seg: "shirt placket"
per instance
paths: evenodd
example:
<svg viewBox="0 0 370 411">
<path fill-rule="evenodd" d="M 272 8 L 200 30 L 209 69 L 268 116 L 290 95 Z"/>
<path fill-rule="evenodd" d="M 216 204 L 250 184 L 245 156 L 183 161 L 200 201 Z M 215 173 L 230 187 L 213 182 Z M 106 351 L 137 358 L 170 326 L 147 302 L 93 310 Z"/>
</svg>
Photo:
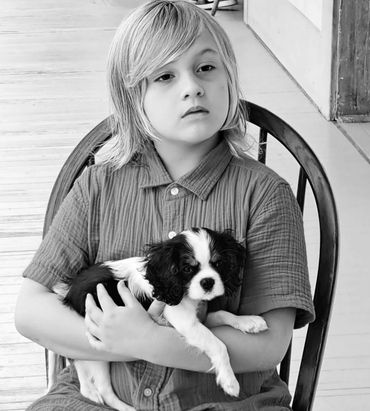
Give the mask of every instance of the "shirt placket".
<svg viewBox="0 0 370 411">
<path fill-rule="evenodd" d="M 159 398 L 162 386 L 166 378 L 168 372 L 167 368 L 146 362 L 146 368 L 142 375 L 134 400 L 135 409 L 142 411 L 147 410 L 155 411 L 160 409 Z M 186 194 L 185 189 L 175 183 L 173 183 L 163 188 L 163 225 L 162 240 L 170 239 L 183 230 L 183 217 L 181 211 L 181 203 L 182 199 Z"/>
<path fill-rule="evenodd" d="M 137 411 L 160 411 L 159 395 L 167 374 L 167 368 L 147 362 L 146 367 L 133 400 L 133 405 Z"/>
<path fill-rule="evenodd" d="M 163 227 L 162 238 L 163 240 L 172 238 L 178 234 L 183 230 L 183 216 L 181 212 L 181 202 L 185 194 L 184 189 L 176 183 L 173 183 L 166 187 L 164 194 L 163 203 Z"/>
</svg>

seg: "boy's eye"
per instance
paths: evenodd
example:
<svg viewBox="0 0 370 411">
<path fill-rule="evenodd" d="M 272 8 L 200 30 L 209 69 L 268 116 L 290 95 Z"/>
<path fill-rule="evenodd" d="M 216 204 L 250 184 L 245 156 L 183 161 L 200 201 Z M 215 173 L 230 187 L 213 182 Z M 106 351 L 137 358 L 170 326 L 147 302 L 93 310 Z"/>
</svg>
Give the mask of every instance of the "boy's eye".
<svg viewBox="0 0 370 411">
<path fill-rule="evenodd" d="M 212 65 L 208 64 L 206 65 L 202 65 L 198 70 L 198 71 L 203 72 L 208 72 L 213 70 L 216 68 Z"/>
<path fill-rule="evenodd" d="M 155 79 L 155 82 L 165 82 L 171 80 L 173 77 L 173 75 L 168 73 L 164 74 L 163 74 Z"/>
</svg>

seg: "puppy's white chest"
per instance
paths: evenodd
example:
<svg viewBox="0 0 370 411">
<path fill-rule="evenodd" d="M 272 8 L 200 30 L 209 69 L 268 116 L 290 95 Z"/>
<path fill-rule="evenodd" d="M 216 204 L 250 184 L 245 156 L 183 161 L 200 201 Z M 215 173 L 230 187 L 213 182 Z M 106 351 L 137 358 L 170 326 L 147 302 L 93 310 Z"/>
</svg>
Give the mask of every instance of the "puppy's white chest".
<svg viewBox="0 0 370 411">
<path fill-rule="evenodd" d="M 181 333 L 190 328 L 197 322 L 199 321 L 197 317 L 197 310 L 199 301 L 192 300 L 187 297 L 184 297 L 180 304 L 174 306 L 166 305 L 164 309 L 164 315 L 167 320 L 171 323 L 171 325 Z"/>
</svg>

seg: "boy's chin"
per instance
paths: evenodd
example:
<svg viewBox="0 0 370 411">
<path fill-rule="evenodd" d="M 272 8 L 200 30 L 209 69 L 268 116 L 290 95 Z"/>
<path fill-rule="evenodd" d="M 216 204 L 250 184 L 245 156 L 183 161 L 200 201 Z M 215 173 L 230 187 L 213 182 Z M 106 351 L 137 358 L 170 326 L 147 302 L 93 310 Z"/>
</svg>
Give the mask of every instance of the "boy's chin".
<svg viewBox="0 0 370 411">
<path fill-rule="evenodd" d="M 198 147 L 202 147 L 207 150 L 211 150 L 218 144 L 220 131 L 212 131 L 212 129 L 210 134 L 209 127 L 193 127 L 192 129 L 188 129 L 181 132 L 178 130 L 176 130 L 171 134 L 167 132 L 159 136 L 159 141 L 154 143 L 157 146 L 167 146 L 168 148 L 172 147 L 181 146 L 185 148 Z"/>
<path fill-rule="evenodd" d="M 215 131 L 212 133 L 209 132 L 209 129 L 206 130 L 198 129 L 193 132 L 189 133 L 188 134 L 184 136 L 182 140 L 186 143 L 193 145 L 197 145 L 201 146 L 205 145 L 209 146 L 210 149 L 217 145 L 219 138 L 219 132 Z"/>
</svg>

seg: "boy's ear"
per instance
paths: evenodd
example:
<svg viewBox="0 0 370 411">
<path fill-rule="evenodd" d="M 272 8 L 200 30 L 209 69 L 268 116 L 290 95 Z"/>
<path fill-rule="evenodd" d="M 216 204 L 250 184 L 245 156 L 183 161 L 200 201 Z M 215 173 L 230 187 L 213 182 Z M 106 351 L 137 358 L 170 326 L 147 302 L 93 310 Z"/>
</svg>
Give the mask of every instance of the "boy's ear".
<svg viewBox="0 0 370 411">
<path fill-rule="evenodd" d="M 180 303 L 183 297 L 185 290 L 179 273 L 178 260 L 175 256 L 174 248 L 167 243 L 163 242 L 147 247 L 146 266 L 146 272 L 145 277 L 153 287 L 153 297 L 169 305 L 176 305 Z"/>
</svg>

